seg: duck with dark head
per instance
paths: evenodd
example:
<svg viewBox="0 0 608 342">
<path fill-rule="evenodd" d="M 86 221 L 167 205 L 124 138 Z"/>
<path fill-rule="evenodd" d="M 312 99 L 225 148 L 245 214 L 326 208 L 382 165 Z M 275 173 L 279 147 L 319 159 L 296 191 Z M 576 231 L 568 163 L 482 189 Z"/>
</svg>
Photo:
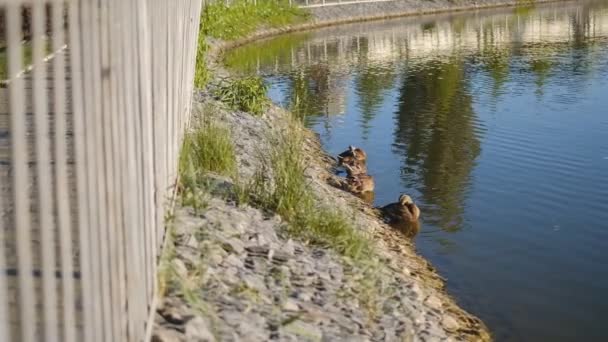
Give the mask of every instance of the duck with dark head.
<svg viewBox="0 0 608 342">
<path fill-rule="evenodd" d="M 348 149 L 338 155 L 338 165 L 357 163 L 366 163 L 367 155 L 363 149 L 355 147 L 350 145 Z"/>
<path fill-rule="evenodd" d="M 420 216 L 420 211 L 409 195 L 401 194 L 399 198 L 398 202 L 389 204 L 383 207 L 379 208 L 380 212 L 387 223 L 391 225 L 401 225 L 405 223 L 412 223 L 417 222 Z"/>
</svg>

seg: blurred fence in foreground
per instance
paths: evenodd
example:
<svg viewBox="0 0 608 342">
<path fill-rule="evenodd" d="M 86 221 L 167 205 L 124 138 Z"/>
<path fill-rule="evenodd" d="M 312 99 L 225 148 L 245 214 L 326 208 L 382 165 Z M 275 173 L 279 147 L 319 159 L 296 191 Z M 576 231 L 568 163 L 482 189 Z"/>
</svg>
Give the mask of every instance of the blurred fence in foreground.
<svg viewBox="0 0 608 342">
<path fill-rule="evenodd" d="M 0 269 L 0 341 L 140 341 L 149 339 L 154 312 L 156 263 L 164 235 L 164 215 L 176 175 L 177 158 L 183 131 L 189 118 L 201 0 L 0 0 Z"/>
</svg>

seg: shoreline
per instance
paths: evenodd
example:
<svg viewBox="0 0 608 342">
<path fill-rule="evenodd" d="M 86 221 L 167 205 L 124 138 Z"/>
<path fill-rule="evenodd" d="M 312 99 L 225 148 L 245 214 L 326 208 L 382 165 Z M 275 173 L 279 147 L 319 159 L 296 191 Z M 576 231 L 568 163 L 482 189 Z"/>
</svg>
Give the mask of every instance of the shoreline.
<svg viewBox="0 0 608 342">
<path fill-rule="evenodd" d="M 560 3 L 577 2 L 573 0 L 477 0 L 475 4 L 468 4 L 472 1 L 464 0 L 434 0 L 431 5 L 428 0 L 393 0 L 395 1 L 352 3 L 344 5 L 339 4 L 321 7 L 306 8 L 311 14 L 311 21 L 276 28 L 260 29 L 245 37 L 230 41 L 218 41 L 210 45 L 211 49 L 217 49 L 216 52 L 209 51 L 209 57 L 220 57 L 224 52 L 249 43 L 286 34 L 351 23 L 372 21 L 447 13 L 460 13 L 470 11 L 505 8 L 514 8 L 524 5 L 531 6 L 552 3 Z M 366 11 L 366 14 L 355 13 Z"/>
<path fill-rule="evenodd" d="M 336 162 L 323 149 L 317 135 L 307 128 L 299 127 L 305 136 L 304 156 L 309 166 L 304 174 L 311 184 L 317 203 L 352 215 L 354 227 L 369 236 L 376 246 L 376 252 L 384 267 L 378 282 L 391 291 L 376 294 L 375 303 L 382 309 L 373 323 L 368 320 L 356 298 L 361 295 L 354 284 L 358 266 L 326 247 L 317 247 L 290 238 L 281 233 L 285 223 L 281 218 L 249 206 L 236 205 L 212 190 L 204 214 L 178 204 L 174 221 L 175 237 L 169 242 L 175 255 L 169 262 L 185 283 L 198 276 L 200 267 L 204 269 L 203 279 L 195 278 L 196 290 L 204 295 L 199 302 L 191 302 L 178 293 L 168 293 L 157 310 L 155 329 L 155 341 L 189 340 L 195 338 L 212 341 L 238 336 L 246 340 L 265 340 L 277 336 L 316 341 L 326 338 L 346 338 L 353 341 L 390 340 L 403 337 L 407 340 L 451 340 L 492 341 L 491 333 L 482 321 L 462 308 L 445 288 L 446 281 L 425 258 L 419 255 L 413 242 L 382 222 L 371 207 L 356 196 L 331 186 L 328 181 L 336 177 L 332 171 Z M 193 105 L 193 122 L 203 117 L 222 117 L 218 121 L 230 131 L 235 148 L 239 179 L 250 179 L 262 163 L 254 156 L 270 148 L 269 136 L 288 129 L 290 113 L 273 104 L 261 117 L 229 109 L 203 91 L 196 94 Z M 258 40 L 286 33 L 352 22 L 390 18 L 384 15 L 371 14 L 362 20 L 359 16 L 336 20 L 317 20 L 284 28 L 258 31 L 247 37 L 230 42 L 210 40 L 206 58 L 208 67 L 212 72 L 211 82 L 232 74 L 222 65 L 222 54 L 228 50 Z M 448 6 L 424 11 L 416 7 L 389 17 L 395 17 L 511 6 L 517 5 L 516 1 L 487 0 L 484 6 L 457 7 L 447 0 L 433 2 L 437 6 Z M 233 191 L 239 186 L 230 178 L 210 176 L 215 189 L 222 188 L 220 192 Z M 268 280 L 278 266 L 288 284 L 278 289 Z M 278 291 L 292 292 L 287 297 L 272 301 L 272 294 Z M 561 2 L 565 0 L 540 0 L 536 3 Z M 271 268 L 263 263 L 264 258 L 274 264 Z M 423 0 L 400 2 L 424 4 Z M 302 278 L 309 278 L 307 284 L 299 284 Z M 346 290 L 349 295 L 342 298 L 339 294 Z M 210 227 L 200 235 L 201 227 Z M 276 319 L 287 324 L 272 323 Z M 281 258 L 275 263 L 275 255 Z"/>
</svg>

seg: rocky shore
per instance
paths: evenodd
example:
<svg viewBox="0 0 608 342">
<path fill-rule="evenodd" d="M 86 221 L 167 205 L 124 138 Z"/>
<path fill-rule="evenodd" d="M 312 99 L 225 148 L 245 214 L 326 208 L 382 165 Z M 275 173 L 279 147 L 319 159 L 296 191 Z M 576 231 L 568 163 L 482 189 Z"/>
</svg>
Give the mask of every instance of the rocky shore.
<svg viewBox="0 0 608 342">
<path fill-rule="evenodd" d="M 359 199 L 327 184 L 327 179 L 333 177 L 333 159 L 323 153 L 315 136 L 307 131 L 305 151 L 309 164 L 306 174 L 319 200 L 352 214 L 355 226 L 373 237 L 377 244 L 377 252 L 383 264 L 372 280 L 362 279 L 365 273 L 364 267 L 330 250 L 309 245 L 305 242 L 293 240 L 282 234 L 285 223 L 278 216 L 247 206 L 238 206 L 229 199 L 236 185 L 228 178 L 210 175 L 208 199 L 204 210 L 182 207 L 176 208 L 173 229 L 171 267 L 193 293 L 185 296 L 184 291 L 168 293 L 157 311 L 154 341 L 264 341 L 268 340 L 349 341 L 436 341 L 441 340 L 482 341 L 491 339 L 482 321 L 461 310 L 443 290 L 444 282 L 428 262 L 418 256 L 410 240 L 381 222 L 370 207 Z M 242 180 L 252 176 L 258 166 L 254 156 L 269 150 L 269 137 L 273 130 L 285 129 L 288 113 L 275 107 L 261 117 L 230 110 L 207 96 L 199 95 L 195 107 L 195 118 L 213 111 L 230 130 L 235 144 L 239 174 Z"/>
<path fill-rule="evenodd" d="M 307 162 L 306 176 L 318 202 L 348 214 L 354 227 L 374 240 L 377 265 L 356 262 L 332 250 L 291 238 L 285 232 L 286 223 L 278 215 L 246 205 L 237 205 L 235 201 L 240 185 L 230 178 L 210 174 L 204 194 L 204 209 L 177 205 L 170 226 L 170 234 L 161 268 L 167 285 L 156 313 L 153 341 L 413 341 L 486 341 L 492 338 L 482 321 L 460 308 L 444 289 L 445 282 L 429 263 L 418 255 L 411 240 L 383 223 L 369 205 L 352 195 L 329 185 L 334 176 L 335 160 L 323 151 L 315 134 L 302 128 L 305 137 L 304 156 Z M 230 109 L 203 90 L 194 95 L 193 122 L 213 114 L 219 123 L 229 129 L 235 149 L 239 181 L 249 181 L 264 162 L 259 157 L 269 153 L 273 143 L 270 137 L 278 132 L 293 129 L 289 124 L 291 114 L 275 106 L 259 117 Z M 232 43 L 213 43 L 209 55 L 217 57 L 222 50 L 251 40 L 280 32 L 322 25 L 330 21 L 347 21 L 357 17 L 335 5 L 336 10 L 320 12 L 313 10 L 314 22 L 282 30 L 262 31 L 251 37 Z M 405 1 L 360 6 L 400 6 L 413 13 L 463 8 L 463 0 Z M 513 4 L 517 1 L 486 0 L 475 2 L 474 7 Z M 210 58 L 215 77 L 226 76 L 226 71 Z M 369 277 L 371 266 L 374 277 Z"/>
</svg>

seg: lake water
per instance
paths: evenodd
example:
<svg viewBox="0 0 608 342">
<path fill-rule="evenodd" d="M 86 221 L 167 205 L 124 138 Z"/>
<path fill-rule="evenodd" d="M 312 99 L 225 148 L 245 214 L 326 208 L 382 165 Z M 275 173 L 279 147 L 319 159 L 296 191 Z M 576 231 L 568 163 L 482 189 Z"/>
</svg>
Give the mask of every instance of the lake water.
<svg viewBox="0 0 608 342">
<path fill-rule="evenodd" d="M 335 155 L 351 144 L 364 148 L 369 156 L 368 169 L 376 179 L 375 205 L 396 201 L 400 193 L 410 193 L 422 210 L 421 229 L 415 240 L 419 252 L 433 263 L 447 280 L 448 289 L 461 305 L 484 320 L 499 341 L 608 341 L 608 328 L 604 326 L 608 312 L 608 1 L 580 1 L 535 7 L 490 10 L 471 13 L 449 14 L 345 25 L 281 37 L 245 46 L 226 55 L 226 64 L 245 73 L 259 73 L 269 82 L 271 98 L 281 104 L 305 113 L 308 126 L 319 133 L 325 149 Z"/>
</svg>

